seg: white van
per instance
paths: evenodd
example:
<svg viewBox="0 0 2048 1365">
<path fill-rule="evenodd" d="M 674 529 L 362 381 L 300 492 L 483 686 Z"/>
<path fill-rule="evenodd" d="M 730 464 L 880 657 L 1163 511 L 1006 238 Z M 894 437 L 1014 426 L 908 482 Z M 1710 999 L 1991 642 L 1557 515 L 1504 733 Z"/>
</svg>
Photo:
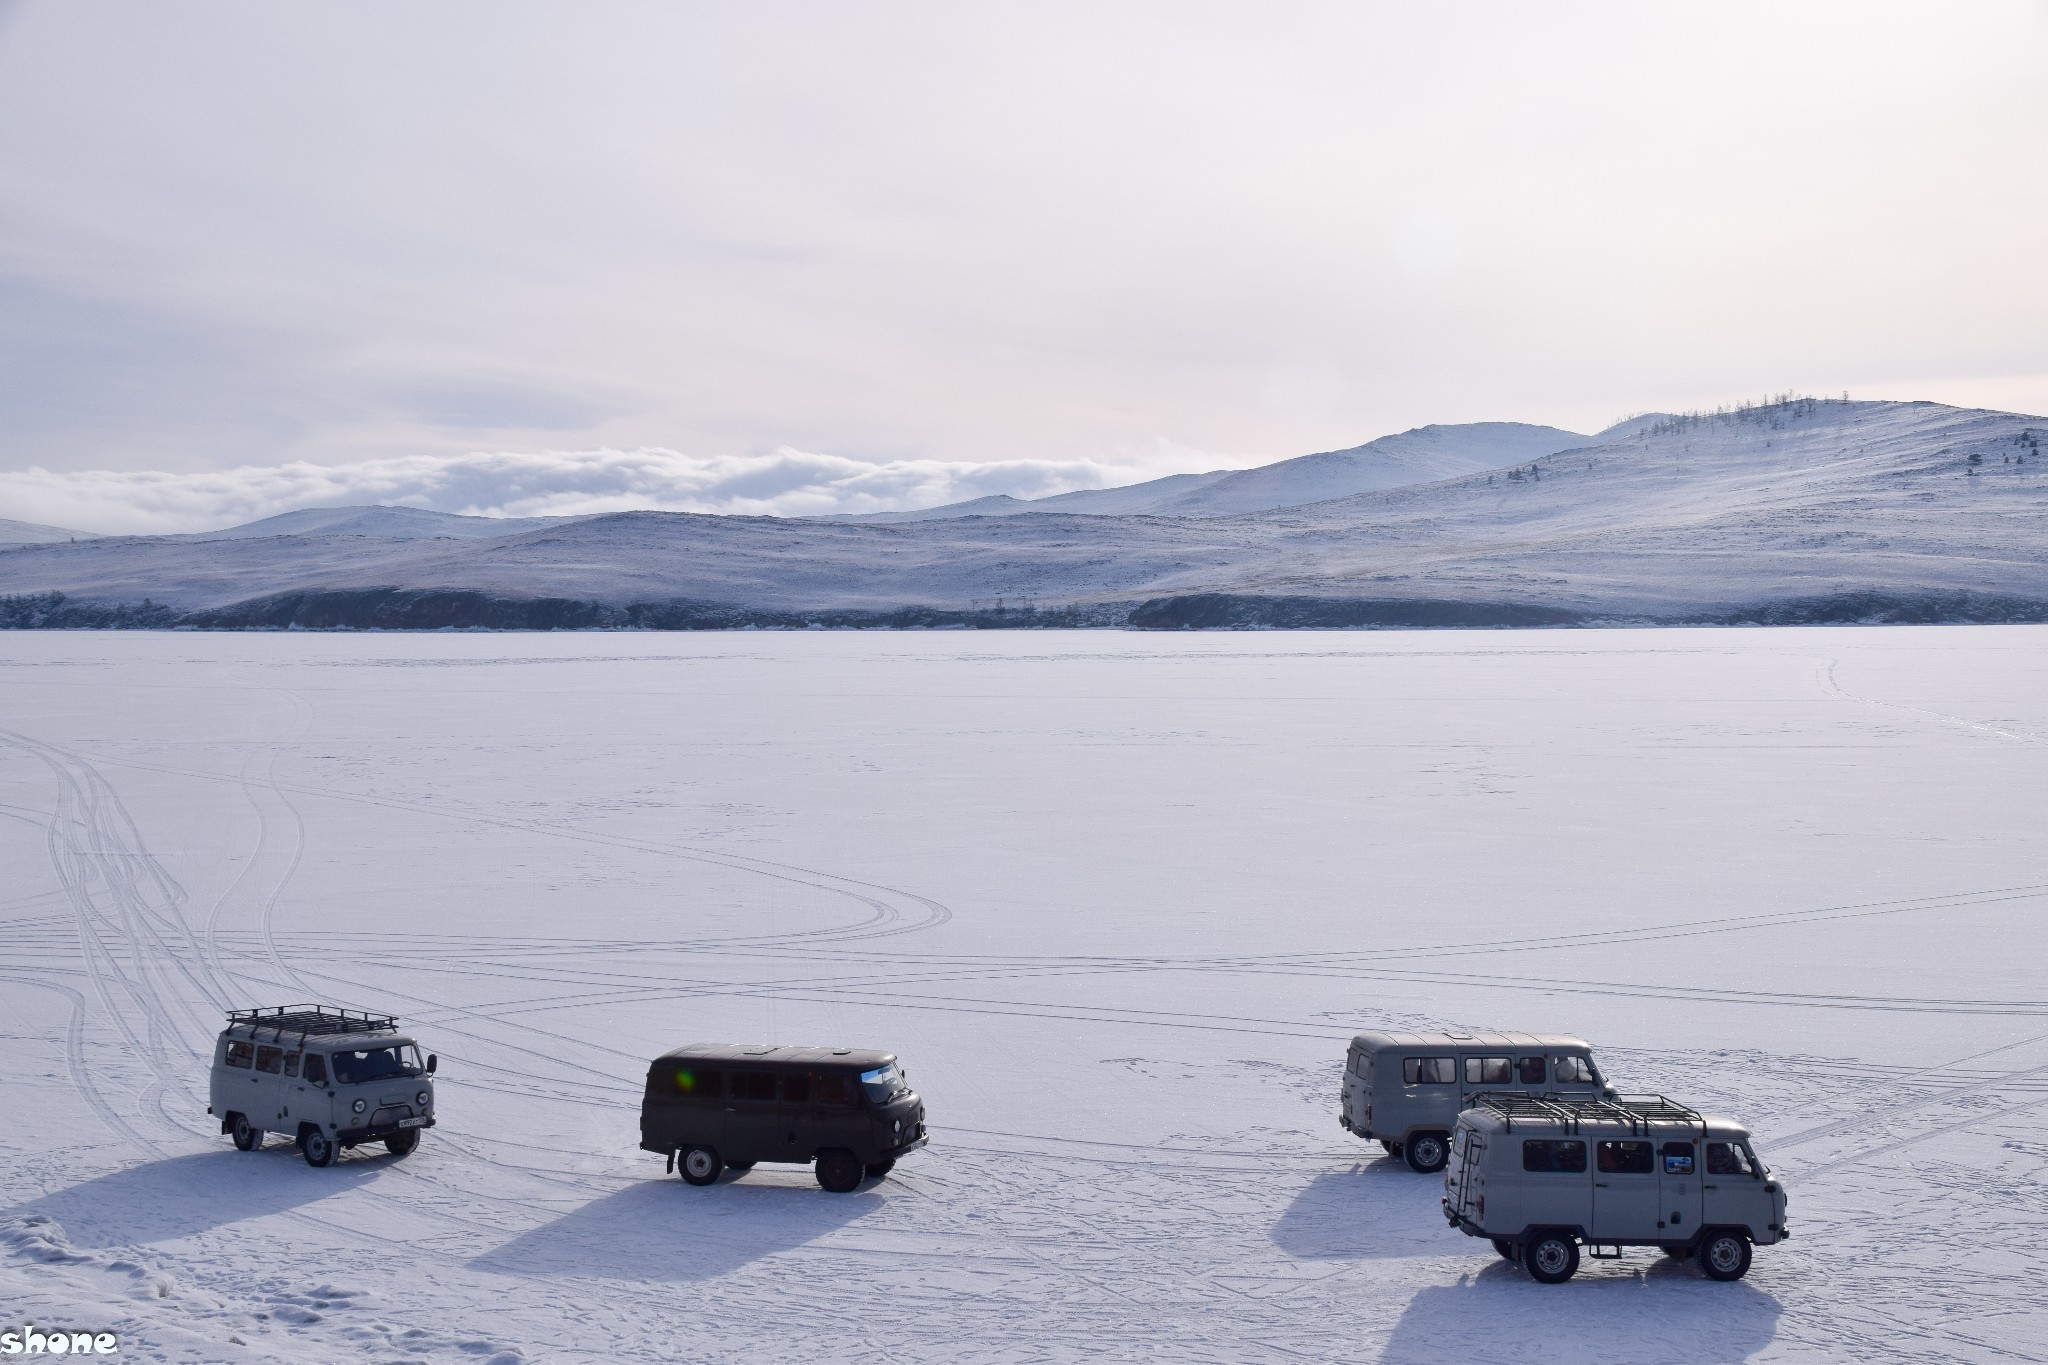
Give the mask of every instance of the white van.
<svg viewBox="0 0 2048 1365">
<path fill-rule="evenodd" d="M 1507 1032 L 1385 1032 L 1360 1033 L 1350 1043 L 1340 1096 L 1340 1126 L 1362 1138 L 1378 1140 L 1389 1155 L 1404 1157 L 1411 1168 L 1426 1175 L 1442 1169 L 1449 1153 L 1450 1136 L 1469 1097 L 1484 1092 L 1597 1097 L 1613 1094 L 1593 1062 L 1589 1045 L 1577 1037 Z"/>
<path fill-rule="evenodd" d="M 395 1158 L 413 1151 L 424 1129 L 434 1126 L 432 1076 L 439 1064 L 436 1056 L 422 1058 L 416 1041 L 398 1032 L 396 1018 L 311 1004 L 229 1012 L 228 1026 L 218 1037 L 211 1070 L 208 1109 L 241 1151 L 255 1150 L 270 1131 L 292 1134 L 309 1166 L 328 1167 L 341 1150 L 380 1140 Z"/>
<path fill-rule="evenodd" d="M 1543 1283 L 1560 1283 L 1575 1274 L 1582 1244 L 1593 1257 L 1619 1257 L 1623 1246 L 1653 1246 L 1676 1258 L 1696 1257 L 1709 1279 L 1738 1280 L 1749 1270 L 1752 1248 L 1788 1239 L 1787 1194 L 1757 1156 L 1747 1129 L 1657 1096 L 1573 1099 L 1489 1093 L 1478 1096 L 1458 1121 L 1445 1180 L 1444 1213 L 1451 1224 L 1471 1236 L 1489 1239 L 1497 1252 Z"/>
</svg>

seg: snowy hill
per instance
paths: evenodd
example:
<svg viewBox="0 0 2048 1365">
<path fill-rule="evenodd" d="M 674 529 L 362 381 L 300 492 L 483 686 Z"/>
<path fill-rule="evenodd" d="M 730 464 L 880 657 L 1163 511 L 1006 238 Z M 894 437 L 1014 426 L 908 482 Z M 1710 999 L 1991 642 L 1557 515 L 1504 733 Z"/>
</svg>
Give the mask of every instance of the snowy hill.
<svg viewBox="0 0 2048 1365">
<path fill-rule="evenodd" d="M 96 533 L 78 531 L 62 528 L 0 518 L 0 546 L 63 542 L 98 538 Z"/>
<path fill-rule="evenodd" d="M 640 512 L 592 517 L 482 540 L 404 540 L 335 535 L 218 540 L 117 539 L 0 551 L 0 588 L 13 624 L 587 625 L 894 624 L 1465 624 L 1610 620 L 2048 619 L 2048 420 L 1925 404 L 1800 401 L 1718 416 L 1658 419 L 1637 431 L 1486 471 L 1239 516 L 1033 515 L 851 523 Z"/>
<path fill-rule="evenodd" d="M 1345 450 L 1307 455 L 1252 469 L 1176 475 L 1118 488 L 1079 491 L 1028 500 L 999 495 L 913 512 L 872 514 L 843 520 L 901 522 L 1042 512 L 1106 515 L 1227 516 L 1294 506 L 1400 485 L 1435 482 L 1471 472 L 1503 468 L 1599 439 L 1559 429 L 1515 422 L 1425 426 Z"/>
<path fill-rule="evenodd" d="M 400 506 L 355 506 L 301 509 L 220 530 L 168 538 L 191 540 L 213 540 L 287 536 L 345 535 L 406 539 L 448 538 L 483 539 L 529 531 L 574 518 L 501 518 L 460 515 Z"/>
<path fill-rule="evenodd" d="M 1514 423 L 1481 423 L 1450 426 L 1432 425 L 1385 437 L 1352 449 L 1310 455 L 1228 475 L 1203 486 L 1162 499 L 1147 510 L 1161 515 L 1223 516 L 1285 508 L 1399 486 L 1433 483 L 1473 472 L 1501 469 L 1589 443 L 1593 438 L 1555 428 Z"/>
</svg>

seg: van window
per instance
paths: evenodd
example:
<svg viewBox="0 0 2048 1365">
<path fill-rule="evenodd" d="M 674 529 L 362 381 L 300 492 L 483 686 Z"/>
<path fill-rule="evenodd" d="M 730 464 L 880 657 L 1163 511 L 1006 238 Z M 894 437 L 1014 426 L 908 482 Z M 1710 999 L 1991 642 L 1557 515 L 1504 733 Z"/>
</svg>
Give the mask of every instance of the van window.
<svg viewBox="0 0 2048 1365">
<path fill-rule="evenodd" d="M 343 1050 L 333 1054 L 334 1075 L 341 1084 L 353 1084 L 422 1076 L 424 1072 L 416 1047 L 408 1043 L 378 1048 Z"/>
<path fill-rule="evenodd" d="M 324 1057 L 318 1054 L 310 1054 L 305 1057 L 303 1068 L 303 1078 L 310 1084 L 317 1086 L 327 1084 L 327 1072 Z"/>
<path fill-rule="evenodd" d="M 1523 1146 L 1523 1167 L 1524 1171 L 1545 1172 L 1582 1173 L 1586 1170 L 1585 1142 L 1581 1140 L 1525 1140 Z"/>
<path fill-rule="evenodd" d="M 1422 1084 L 1457 1084 L 1456 1057 L 1410 1057 L 1403 1060 L 1404 1082 L 1409 1085 Z"/>
<path fill-rule="evenodd" d="M 1669 1175 L 1692 1175 L 1695 1170 L 1695 1158 L 1692 1142 L 1665 1142 L 1661 1149 L 1662 1173 Z"/>
<path fill-rule="evenodd" d="M 298 1077 L 300 1073 L 300 1066 L 302 1054 L 298 1051 L 292 1051 L 285 1054 L 284 1061 L 284 1075 L 291 1077 Z"/>
<path fill-rule="evenodd" d="M 687 1066 L 677 1068 L 672 1082 L 675 1093 L 685 1098 L 706 1099 L 719 1099 L 722 1095 L 722 1073 L 701 1067 Z"/>
<path fill-rule="evenodd" d="M 892 1063 L 860 1073 L 860 1082 L 870 1101 L 876 1104 L 883 1104 L 898 1095 L 908 1091 L 907 1081 L 898 1067 Z"/>
<path fill-rule="evenodd" d="M 814 1101 L 822 1105 L 847 1105 L 854 1101 L 848 1078 L 842 1074 L 825 1073 L 815 1077 L 813 1083 Z"/>
<path fill-rule="evenodd" d="M 1369 1084 L 1373 1073 L 1373 1054 L 1369 1051 L 1362 1049 L 1352 1051 L 1350 1062 L 1350 1069 L 1358 1078 Z"/>
<path fill-rule="evenodd" d="M 1542 1085 L 1545 1079 L 1545 1058 L 1541 1056 L 1519 1058 L 1517 1064 L 1517 1074 L 1518 1082 L 1523 1085 Z"/>
<path fill-rule="evenodd" d="M 1588 1059 L 1576 1056 L 1563 1056 L 1556 1059 L 1554 1073 L 1556 1082 L 1567 1084 L 1582 1083 L 1589 1084 L 1594 1083 L 1595 1078 Z"/>
<path fill-rule="evenodd" d="M 1485 1085 L 1504 1085 L 1509 1083 L 1510 1071 L 1509 1059 L 1505 1057 L 1467 1057 L 1464 1062 L 1466 1084 Z"/>
<path fill-rule="evenodd" d="M 776 1074 L 769 1072 L 747 1072 L 732 1072 L 730 1079 L 730 1092 L 733 1098 L 750 1100 L 771 1101 L 776 1097 Z"/>
<path fill-rule="evenodd" d="M 247 1069 L 252 1066 L 254 1050 L 253 1044 L 245 1041 L 230 1041 L 227 1046 L 225 1062 L 228 1066 Z"/>
<path fill-rule="evenodd" d="M 811 1078 L 807 1073 L 786 1074 L 782 1080 L 782 1096 L 785 1101 L 795 1103 L 808 1103 L 811 1096 Z"/>
<path fill-rule="evenodd" d="M 265 1073 L 277 1074 L 281 1072 L 283 1051 L 279 1046 L 259 1046 L 256 1053 L 256 1069 Z"/>
<path fill-rule="evenodd" d="M 1707 1142 L 1705 1150 L 1705 1167 L 1708 1175 L 1754 1176 L 1755 1172 L 1742 1149 L 1735 1144 L 1724 1142 Z"/>
<path fill-rule="evenodd" d="M 1606 1173 L 1637 1174 L 1654 1173 L 1653 1144 L 1645 1141 L 1602 1141 L 1597 1144 L 1596 1164 L 1599 1172 Z"/>
</svg>

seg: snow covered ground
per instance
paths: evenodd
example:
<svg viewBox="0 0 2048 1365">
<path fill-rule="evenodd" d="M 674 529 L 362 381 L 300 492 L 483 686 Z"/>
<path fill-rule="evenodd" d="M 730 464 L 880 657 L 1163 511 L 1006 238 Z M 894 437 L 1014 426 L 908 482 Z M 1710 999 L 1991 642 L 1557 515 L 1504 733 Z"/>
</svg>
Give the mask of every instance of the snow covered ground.
<svg viewBox="0 0 2048 1365">
<path fill-rule="evenodd" d="M 0 1319 L 120 1331 L 125 1359 L 181 1361 L 1016 1360 L 2030 1360 L 2048 1357 L 2048 995 L 2040 971 L 2048 895 L 2048 630 L 1962 628 L 1201 635 L 1054 633 L 331 636 L 31 633 L 0 635 L 0 1031 Z M 1748 1120 L 1791 1191 L 1794 1237 L 1729 1286 L 1642 1251 L 1543 1288 L 1442 1224 L 1437 1184 L 1340 1131 L 1334 1101 L 1347 1036 L 1389 1023 L 1580 1032 L 1626 1089 L 1654 1089 Z M 896 1049 L 928 1105 L 935 1141 L 885 1180 L 840 1198 L 791 1167 L 693 1190 L 634 1145 L 645 1059 L 692 1039 L 843 1042 Z M 205 1052 L 225 1007 L 307 999 L 397 1010 L 441 1058 L 441 1123 L 404 1162 L 362 1152 L 315 1171 L 283 1145 L 239 1155 L 205 1118 Z"/>
</svg>

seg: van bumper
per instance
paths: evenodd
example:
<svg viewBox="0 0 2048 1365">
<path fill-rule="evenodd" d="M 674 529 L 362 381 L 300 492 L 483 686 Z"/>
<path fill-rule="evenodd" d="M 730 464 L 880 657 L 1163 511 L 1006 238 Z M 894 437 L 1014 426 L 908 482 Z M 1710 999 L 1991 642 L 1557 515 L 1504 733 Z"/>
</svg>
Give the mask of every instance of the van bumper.
<svg viewBox="0 0 2048 1365">
<path fill-rule="evenodd" d="M 882 1160 L 893 1161 L 927 1145 L 929 1138 L 921 1124 L 918 1133 L 912 1141 L 897 1147 L 885 1150 L 882 1155 Z"/>
<path fill-rule="evenodd" d="M 365 1142 L 379 1140 L 405 1132 L 422 1130 L 435 1126 L 435 1121 L 431 1116 L 417 1118 L 411 1121 L 339 1130 L 335 1136 L 336 1143 L 344 1147 L 359 1145 Z"/>
</svg>

